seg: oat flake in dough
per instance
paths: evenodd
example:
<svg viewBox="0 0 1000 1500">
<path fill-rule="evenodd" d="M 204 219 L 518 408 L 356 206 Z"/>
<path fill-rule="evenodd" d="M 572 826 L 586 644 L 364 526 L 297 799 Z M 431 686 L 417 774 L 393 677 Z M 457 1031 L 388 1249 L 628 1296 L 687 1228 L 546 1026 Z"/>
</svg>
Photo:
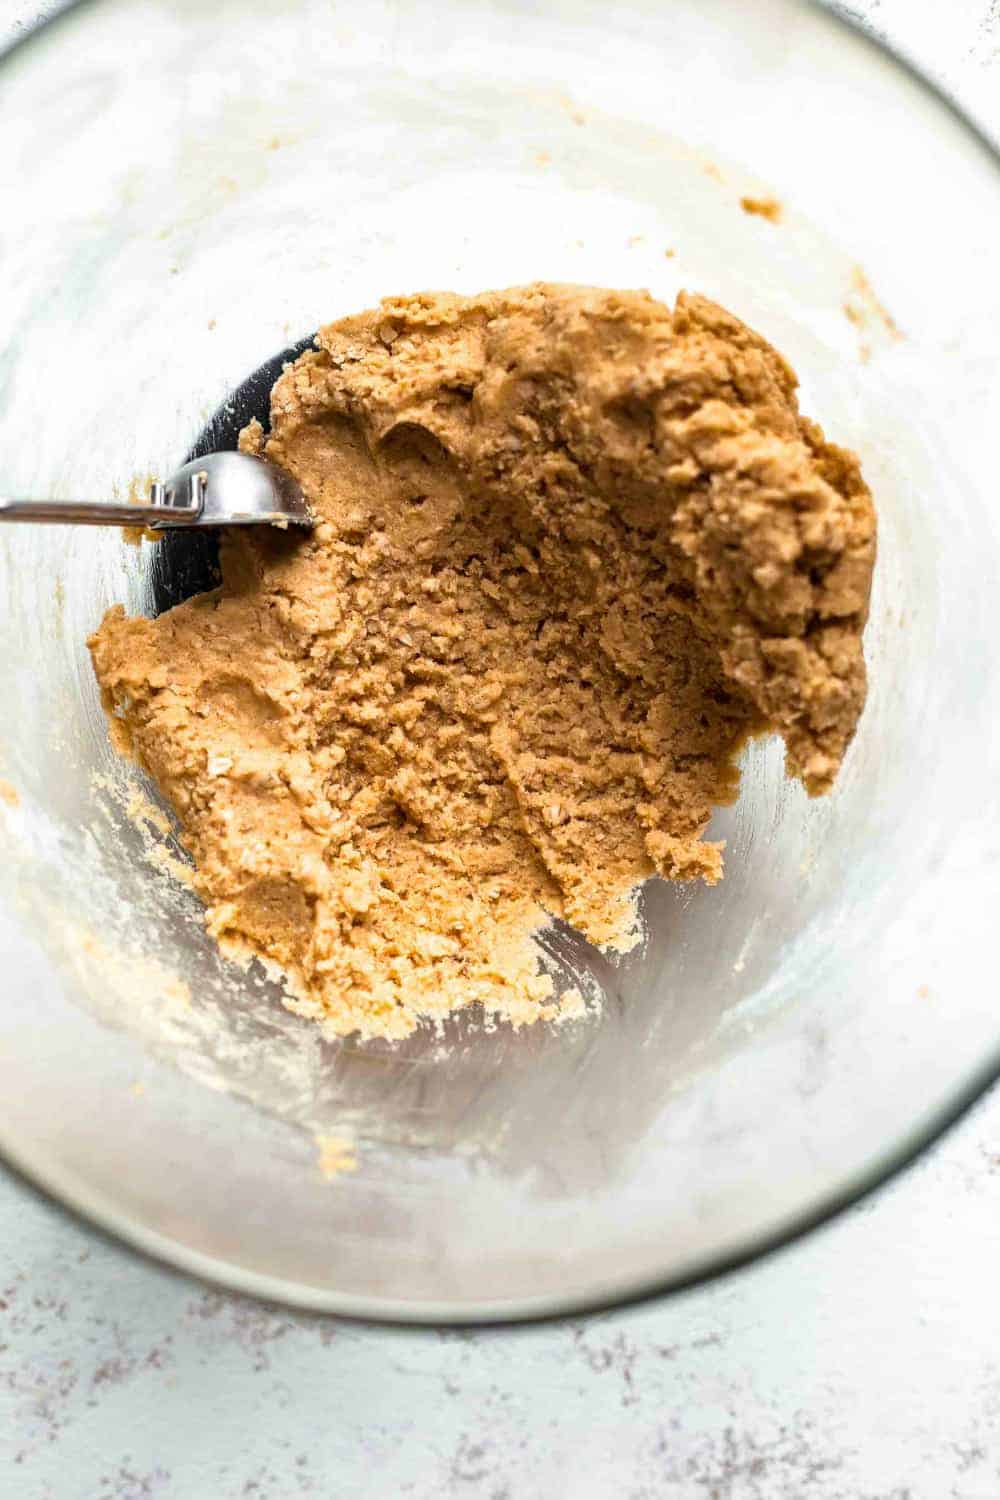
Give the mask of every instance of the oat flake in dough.
<svg viewBox="0 0 1000 1500">
<path fill-rule="evenodd" d="M 712 302 L 682 294 L 673 311 L 645 294 L 543 284 L 467 298 L 439 293 L 387 299 L 378 309 L 331 324 L 273 387 L 269 436 L 252 424 L 242 442 L 295 474 L 320 520 L 310 537 L 236 528 L 223 537 L 223 586 L 150 621 L 110 610 L 90 646 L 119 742 L 149 770 L 179 815 L 212 932 L 227 950 L 260 955 L 287 970 L 298 1008 L 339 1034 L 403 1037 L 420 1021 L 475 1002 L 517 1024 L 557 1010 L 531 934 L 553 913 L 597 943 L 624 950 L 634 939 L 634 889 L 648 875 L 717 881 L 722 849 L 701 837 L 713 807 L 736 795 L 735 754 L 749 734 L 775 729 L 786 741 L 788 770 L 815 795 L 829 790 L 865 699 L 861 643 L 876 543 L 873 507 L 856 460 L 798 413 L 793 371 L 765 341 Z"/>
</svg>

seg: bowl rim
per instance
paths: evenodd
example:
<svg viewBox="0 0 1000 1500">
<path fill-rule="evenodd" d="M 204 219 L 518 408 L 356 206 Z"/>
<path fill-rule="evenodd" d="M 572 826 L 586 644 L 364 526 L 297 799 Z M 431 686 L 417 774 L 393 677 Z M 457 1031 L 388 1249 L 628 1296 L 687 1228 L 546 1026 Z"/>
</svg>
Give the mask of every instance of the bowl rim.
<svg viewBox="0 0 1000 1500">
<path fill-rule="evenodd" d="M 994 1054 L 984 1059 L 908 1132 L 873 1156 L 864 1168 L 819 1194 L 816 1199 L 733 1248 L 706 1253 L 693 1267 L 669 1273 L 647 1274 L 612 1290 L 480 1302 L 471 1307 L 443 1301 L 412 1302 L 322 1290 L 245 1268 L 181 1245 L 123 1214 L 106 1195 L 90 1189 L 19 1146 L 0 1126 L 0 1164 L 15 1181 L 49 1203 L 66 1221 L 97 1234 L 107 1245 L 136 1253 L 160 1270 L 258 1301 L 370 1325 L 413 1328 L 533 1325 L 642 1305 L 715 1280 L 792 1245 L 907 1170 L 965 1116 L 1000 1079 L 1000 1043 Z M 792 0 L 803 8 L 821 13 L 901 71 L 949 113 L 995 164 L 1000 186 L 1000 145 L 950 91 L 926 74 L 920 65 L 833 0 Z M 101 5 L 104 0 L 69 0 L 0 47 L 0 70 L 23 49 L 77 13 Z"/>
</svg>

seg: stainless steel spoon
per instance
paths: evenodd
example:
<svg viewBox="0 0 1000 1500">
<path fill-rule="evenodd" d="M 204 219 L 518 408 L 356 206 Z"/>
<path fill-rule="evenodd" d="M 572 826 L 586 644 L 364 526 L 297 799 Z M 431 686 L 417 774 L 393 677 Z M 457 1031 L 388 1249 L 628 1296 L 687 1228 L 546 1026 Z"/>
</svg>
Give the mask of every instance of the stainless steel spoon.
<svg viewBox="0 0 1000 1500">
<path fill-rule="evenodd" d="M 158 529 L 214 527 L 229 525 L 264 524 L 311 527 L 314 521 L 297 482 L 284 471 L 260 459 L 237 452 L 212 452 L 186 463 L 165 481 L 152 484 L 147 504 L 99 501 L 0 499 L 0 521 L 41 522 L 92 525 L 138 525 Z"/>
</svg>

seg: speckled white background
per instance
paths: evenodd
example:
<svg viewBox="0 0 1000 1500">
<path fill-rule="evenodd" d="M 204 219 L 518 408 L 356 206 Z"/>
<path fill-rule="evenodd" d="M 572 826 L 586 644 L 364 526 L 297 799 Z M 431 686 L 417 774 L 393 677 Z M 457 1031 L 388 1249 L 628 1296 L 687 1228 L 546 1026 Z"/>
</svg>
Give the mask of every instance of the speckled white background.
<svg viewBox="0 0 1000 1500">
<path fill-rule="evenodd" d="M 1000 1087 L 906 1175 L 806 1241 L 713 1285 L 628 1313 L 529 1330 L 439 1334 L 369 1329 L 277 1311 L 201 1289 L 109 1246 L 0 1173 L 0 1497 L 4 1500 L 226 1500 L 230 1497 L 420 1500 L 831 1500 L 1000 1500 Z M 1000 0 L 855 0 L 843 7 L 892 40 L 948 88 L 1000 139 Z M 37 18 L 39 4 L 0 0 L 0 44 Z"/>
</svg>

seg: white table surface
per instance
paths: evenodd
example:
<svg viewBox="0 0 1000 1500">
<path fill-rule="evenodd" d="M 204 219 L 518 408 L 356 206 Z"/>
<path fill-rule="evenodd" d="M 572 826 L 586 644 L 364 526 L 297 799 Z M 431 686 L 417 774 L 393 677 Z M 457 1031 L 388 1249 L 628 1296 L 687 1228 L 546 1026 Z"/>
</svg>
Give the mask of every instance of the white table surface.
<svg viewBox="0 0 1000 1500">
<path fill-rule="evenodd" d="M 279 1311 L 199 1288 L 102 1241 L 0 1172 L 0 1497 L 4 1500 L 229 1500 L 290 1500 L 306 1494 L 330 1500 L 447 1500 L 1000 1500 L 1000 1087 L 906 1174 L 827 1227 L 747 1270 L 643 1309 L 529 1330 L 442 1333 L 370 1329 Z M 1000 0 L 855 0 L 843 7 L 902 47 L 1000 138 Z M 0 0 L 0 44 L 36 20 L 39 1 Z"/>
</svg>

